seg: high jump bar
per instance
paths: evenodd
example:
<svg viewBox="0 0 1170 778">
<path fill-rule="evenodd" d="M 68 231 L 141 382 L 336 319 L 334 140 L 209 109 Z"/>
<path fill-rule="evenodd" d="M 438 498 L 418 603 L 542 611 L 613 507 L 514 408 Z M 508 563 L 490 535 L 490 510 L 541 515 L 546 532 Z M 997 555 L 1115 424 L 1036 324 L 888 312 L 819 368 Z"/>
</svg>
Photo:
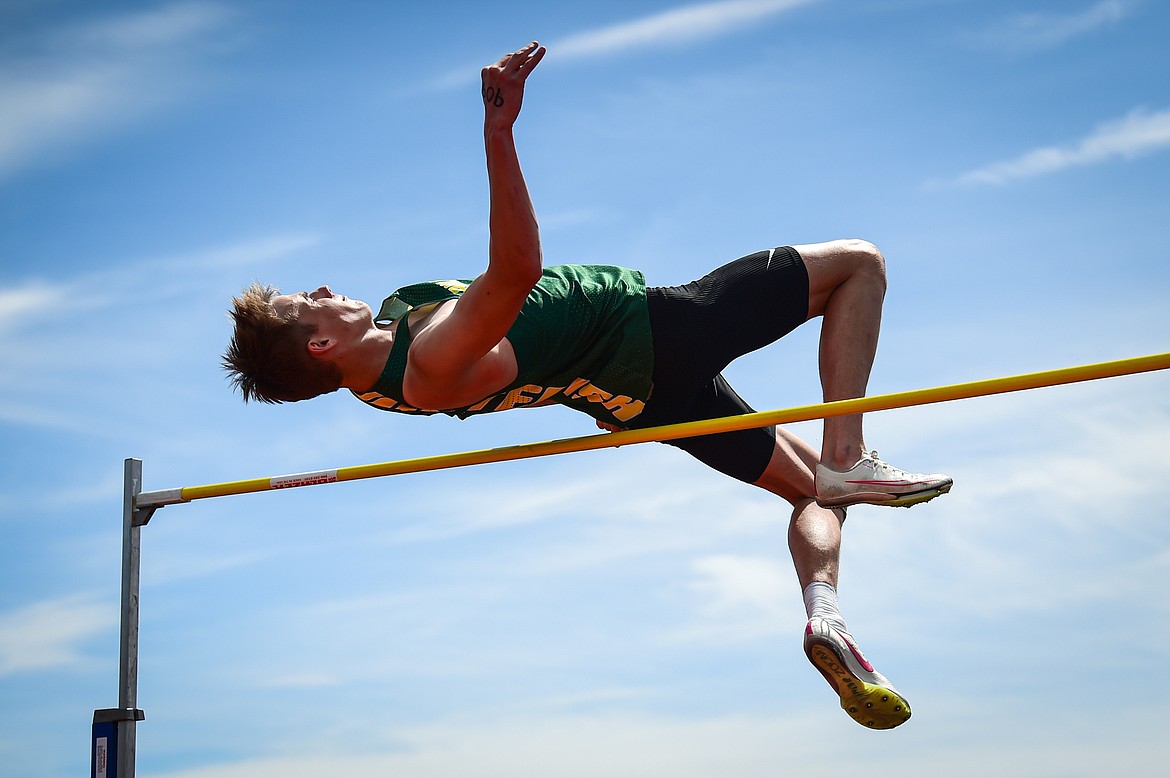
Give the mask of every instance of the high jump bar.
<svg viewBox="0 0 1170 778">
<path fill-rule="evenodd" d="M 1170 369 L 1170 352 L 1147 356 L 983 380 L 713 419 L 480 450 L 285 475 L 143 492 L 137 495 L 134 506 L 141 511 L 200 499 L 476 465 L 718 433 L 846 415 L 936 403 Z"/>
</svg>

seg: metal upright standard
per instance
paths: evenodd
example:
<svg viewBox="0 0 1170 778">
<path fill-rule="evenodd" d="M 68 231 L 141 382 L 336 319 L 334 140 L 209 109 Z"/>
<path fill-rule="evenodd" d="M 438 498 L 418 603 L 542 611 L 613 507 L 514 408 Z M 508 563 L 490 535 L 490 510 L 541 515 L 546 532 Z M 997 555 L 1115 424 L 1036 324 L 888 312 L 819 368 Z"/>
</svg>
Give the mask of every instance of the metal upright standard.
<svg viewBox="0 0 1170 778">
<path fill-rule="evenodd" d="M 135 778 L 136 723 L 146 718 L 144 712 L 137 707 L 138 646 L 139 624 L 140 542 L 141 528 L 154 512 L 155 508 L 138 508 L 135 501 L 141 490 L 142 460 L 126 459 L 124 465 L 123 522 L 118 708 L 95 710 L 92 723 L 91 778 Z"/>
<path fill-rule="evenodd" d="M 827 403 L 656 427 L 413 459 L 345 467 L 337 469 L 143 492 L 141 488 L 142 460 L 125 459 L 121 601 L 121 621 L 118 707 L 94 711 L 92 735 L 91 778 L 135 778 L 136 723 L 146 718 L 137 704 L 140 550 L 140 531 L 159 507 L 209 498 L 490 463 L 726 432 L 743 429 L 942 402 L 1134 374 L 1170 368 L 1170 352 L 1143 357 Z"/>
</svg>

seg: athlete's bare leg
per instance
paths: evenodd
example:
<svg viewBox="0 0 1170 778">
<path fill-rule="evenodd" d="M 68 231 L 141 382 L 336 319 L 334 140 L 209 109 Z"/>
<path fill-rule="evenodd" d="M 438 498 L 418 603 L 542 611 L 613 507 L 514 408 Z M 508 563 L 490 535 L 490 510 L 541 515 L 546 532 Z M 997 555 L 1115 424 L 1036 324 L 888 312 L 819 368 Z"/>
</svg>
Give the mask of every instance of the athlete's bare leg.
<svg viewBox="0 0 1170 778">
<path fill-rule="evenodd" d="M 809 319 L 822 316 L 819 363 L 823 395 L 826 402 L 864 396 L 876 352 L 886 285 L 885 259 L 873 244 L 859 240 L 838 240 L 830 242 L 795 246 L 805 263 L 809 277 Z M 861 414 L 825 419 L 821 462 L 834 470 L 847 470 L 860 459 L 865 448 Z"/>
<path fill-rule="evenodd" d="M 794 506 L 788 532 L 789 546 L 802 591 L 813 581 L 827 582 L 836 587 L 838 578 L 842 523 L 845 515 L 843 510 L 822 508 L 815 501 L 814 472 L 818 459 L 816 451 L 808 444 L 783 428 L 777 427 L 776 445 L 766 471 L 754 484 L 783 498 Z"/>
</svg>

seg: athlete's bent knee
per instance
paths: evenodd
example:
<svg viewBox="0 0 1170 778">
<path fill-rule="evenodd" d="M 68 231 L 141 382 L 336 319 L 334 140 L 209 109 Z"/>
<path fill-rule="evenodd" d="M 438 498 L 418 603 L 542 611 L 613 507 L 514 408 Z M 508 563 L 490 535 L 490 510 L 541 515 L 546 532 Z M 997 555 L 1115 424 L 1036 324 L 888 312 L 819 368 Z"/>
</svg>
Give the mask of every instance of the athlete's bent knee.
<svg viewBox="0 0 1170 778">
<path fill-rule="evenodd" d="M 867 275 L 884 290 L 887 282 L 886 267 L 886 261 L 884 256 L 877 246 L 870 242 L 862 239 L 849 239 L 843 241 L 845 250 L 855 265 L 855 272 Z"/>
<path fill-rule="evenodd" d="M 854 255 L 860 263 L 884 275 L 886 267 L 886 261 L 884 255 L 876 245 L 864 239 L 849 239 L 845 242 L 848 253 Z"/>
</svg>

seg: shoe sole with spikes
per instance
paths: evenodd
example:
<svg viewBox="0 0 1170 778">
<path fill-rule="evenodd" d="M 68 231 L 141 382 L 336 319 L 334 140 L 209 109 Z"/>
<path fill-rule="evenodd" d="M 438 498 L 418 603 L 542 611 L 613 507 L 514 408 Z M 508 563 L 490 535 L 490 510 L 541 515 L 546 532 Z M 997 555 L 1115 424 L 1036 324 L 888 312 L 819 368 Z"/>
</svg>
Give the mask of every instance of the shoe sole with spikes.
<svg viewBox="0 0 1170 778">
<path fill-rule="evenodd" d="M 894 728 L 906 722 L 911 716 L 910 705 L 885 677 L 875 670 L 852 640 L 832 627 L 822 619 L 814 618 L 806 626 L 804 648 L 809 660 L 822 674 L 840 697 L 842 709 L 858 723 L 867 728 L 881 730 Z"/>
</svg>

